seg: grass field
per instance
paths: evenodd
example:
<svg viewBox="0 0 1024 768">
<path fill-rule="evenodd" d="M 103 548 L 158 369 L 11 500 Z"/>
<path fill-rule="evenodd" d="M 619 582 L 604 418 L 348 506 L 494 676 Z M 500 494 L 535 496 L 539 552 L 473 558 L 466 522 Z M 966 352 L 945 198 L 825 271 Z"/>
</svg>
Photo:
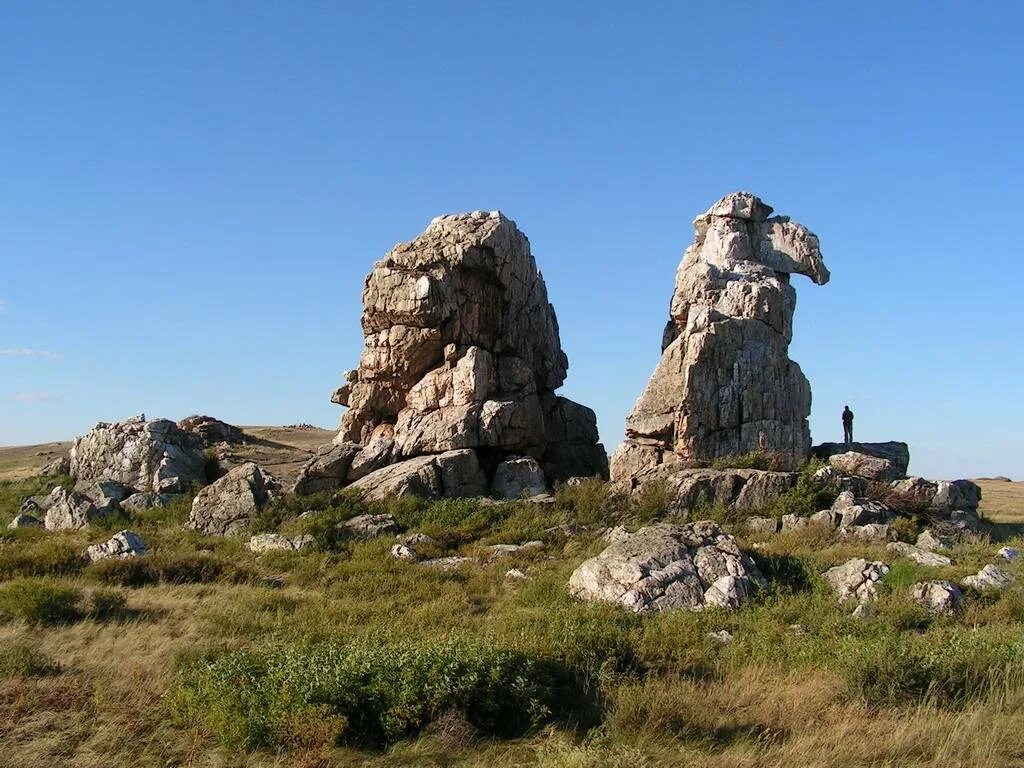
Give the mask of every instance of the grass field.
<svg viewBox="0 0 1024 768">
<path fill-rule="evenodd" d="M 812 529 L 751 540 L 738 522 L 734 529 L 769 578 L 770 586 L 739 611 L 641 617 L 607 606 L 579 604 L 566 593 L 571 569 L 602 548 L 601 529 L 617 522 L 632 528 L 665 515 L 651 499 L 625 500 L 597 483 L 559 491 L 555 505 L 389 500 L 368 507 L 353 497 L 283 502 L 260 518 L 259 526 L 316 536 L 315 551 L 253 555 L 239 542 L 183 531 L 187 503 L 80 532 L 0 531 L 0 765 L 42 766 L 489 766 L 625 767 L 650 766 L 986 766 L 1024 765 L 1024 566 L 1006 565 L 1017 581 L 999 594 L 968 593 L 964 610 L 951 617 L 931 618 L 909 600 L 910 585 L 923 578 L 960 578 L 993 561 L 999 541 L 958 545 L 950 567 L 929 569 L 891 555 L 882 546 L 836 541 Z M 445 572 L 388 557 L 391 540 L 351 541 L 335 536 L 334 522 L 361 512 L 391 512 L 404 528 L 436 536 L 439 554 L 479 555 L 485 545 L 540 539 L 544 549 Z M 838 606 L 818 574 L 854 555 L 883 559 L 893 567 L 868 621 L 851 619 L 849 606 Z M 145 559 L 85 565 L 82 549 L 126 525 L 139 532 L 153 549 Z M 1002 484 L 987 503 L 999 537 L 1013 533 L 1004 525 L 1023 519 L 1021 484 Z M 24 493 L 46 490 L 33 481 L 0 484 L 0 525 L 6 525 Z M 264 432 L 259 450 L 281 451 L 288 435 Z M 311 506 L 325 510 L 317 519 L 298 520 L 297 512 Z M 724 628 L 735 640 L 721 646 L 708 635 Z M 512 566 L 525 571 L 526 580 L 506 577 Z"/>
</svg>

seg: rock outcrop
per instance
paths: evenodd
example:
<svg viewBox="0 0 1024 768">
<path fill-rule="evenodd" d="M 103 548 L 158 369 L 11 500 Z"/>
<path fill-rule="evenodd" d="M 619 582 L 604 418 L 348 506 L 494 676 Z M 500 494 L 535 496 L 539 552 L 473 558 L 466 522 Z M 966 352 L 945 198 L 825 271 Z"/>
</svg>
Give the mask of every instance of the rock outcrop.
<svg viewBox="0 0 1024 768">
<path fill-rule="evenodd" d="M 863 443 L 855 442 L 851 444 L 828 442 L 813 446 L 811 452 L 814 457 L 826 462 L 830 460 L 832 456 L 852 452 L 892 462 L 899 477 L 905 476 L 909 467 L 910 457 L 909 448 L 906 442 L 890 441 L 879 443 Z"/>
<path fill-rule="evenodd" d="M 259 467 L 252 461 L 232 469 L 224 476 L 200 491 L 195 497 L 186 527 L 211 535 L 241 536 L 248 533 L 253 516 L 269 501 L 267 483 Z"/>
<path fill-rule="evenodd" d="M 788 358 L 796 294 L 789 281 L 792 272 L 808 276 L 819 285 L 829 280 L 815 234 L 784 216 L 770 217 L 772 209 L 750 193 L 738 192 L 721 199 L 695 220 L 696 238 L 686 251 L 677 272 L 669 319 L 662 341 L 662 356 L 647 386 L 627 418 L 626 440 L 612 459 L 612 479 L 623 480 L 641 470 L 675 461 L 705 460 L 761 450 L 798 460 L 808 457 L 811 445 L 808 421 L 811 399 L 810 385 L 798 366 Z"/>
<path fill-rule="evenodd" d="M 202 444 L 198 437 L 181 429 L 172 421 L 161 419 L 146 421 L 143 415 L 120 423 L 99 423 L 87 434 L 75 440 L 70 451 L 70 473 L 79 483 L 103 480 L 111 480 L 137 492 L 153 491 L 170 493 L 186 492 L 195 484 L 205 484 L 205 458 Z"/>
<path fill-rule="evenodd" d="M 640 471 L 628 481 L 634 494 L 642 494 L 648 487 L 655 486 L 668 493 L 668 506 L 674 510 L 694 511 L 702 505 L 720 505 L 739 511 L 756 511 L 794 487 L 798 478 L 797 473 L 747 469 L 684 469 L 675 464 L 667 464 Z"/>
<path fill-rule="evenodd" d="M 457 495 L 486 492 L 501 461 L 524 456 L 539 462 L 546 484 L 588 474 L 607 477 L 607 456 L 598 441 L 595 415 L 590 409 L 554 394 L 566 377 L 568 360 L 561 348 L 557 320 L 528 241 L 512 221 L 495 211 L 437 217 L 415 240 L 397 246 L 371 269 L 364 286 L 362 323 L 365 342 L 358 369 L 345 373 L 345 383 L 332 394 L 332 401 L 347 406 L 334 452 L 314 459 L 300 477 L 295 490 L 302 494 L 354 484 L 373 492 L 385 480 L 393 492 Z M 465 450 L 474 452 L 486 484 L 480 489 L 475 477 L 461 488 L 446 482 L 434 483 L 439 460 L 429 469 L 426 459 Z M 393 484 L 395 475 L 411 475 L 395 467 L 419 461 L 412 473 L 418 480 Z"/>
<path fill-rule="evenodd" d="M 714 522 L 702 521 L 685 525 L 659 524 L 643 528 L 608 547 L 598 555 L 582 563 L 571 575 L 569 585 L 571 594 L 582 600 L 616 603 L 638 613 L 651 613 L 672 609 L 700 610 L 706 607 L 735 608 L 765 581 L 754 562 L 740 550 L 732 536 L 723 533 Z"/>
<path fill-rule="evenodd" d="M 122 530 L 105 542 L 89 546 L 85 552 L 91 563 L 110 558 L 122 559 L 145 555 L 148 551 L 148 547 L 139 535 L 129 530 Z"/>
<path fill-rule="evenodd" d="M 90 499 L 82 494 L 74 490 L 68 491 L 63 487 L 57 486 L 49 495 L 46 502 L 46 513 L 44 521 L 45 529 L 50 530 L 79 529 L 84 528 L 91 522 L 102 516 Z"/>
<path fill-rule="evenodd" d="M 177 426 L 186 432 L 196 435 L 205 446 L 211 446 L 224 442 L 235 444 L 245 443 L 245 435 L 240 428 L 207 415 L 193 415 L 179 421 Z"/>
</svg>

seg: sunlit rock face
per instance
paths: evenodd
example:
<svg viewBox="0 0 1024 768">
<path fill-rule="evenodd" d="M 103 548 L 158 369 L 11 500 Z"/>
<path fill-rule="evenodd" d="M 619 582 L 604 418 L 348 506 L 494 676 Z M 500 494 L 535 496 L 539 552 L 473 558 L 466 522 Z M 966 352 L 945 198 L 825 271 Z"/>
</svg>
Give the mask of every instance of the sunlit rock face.
<svg viewBox="0 0 1024 768">
<path fill-rule="evenodd" d="M 695 236 L 678 267 L 668 322 L 662 340 L 662 357 L 645 389 L 627 418 L 626 439 L 612 458 L 612 479 L 626 479 L 654 466 L 674 462 L 712 459 L 760 449 L 798 459 L 808 457 L 811 446 L 808 419 L 811 402 L 810 386 L 799 366 L 788 358 L 796 296 L 789 275 L 804 274 L 820 286 L 829 279 L 816 236 L 805 227 L 782 216 L 771 216 L 772 208 L 750 193 L 736 192 L 723 198 L 694 220 Z"/>
</svg>

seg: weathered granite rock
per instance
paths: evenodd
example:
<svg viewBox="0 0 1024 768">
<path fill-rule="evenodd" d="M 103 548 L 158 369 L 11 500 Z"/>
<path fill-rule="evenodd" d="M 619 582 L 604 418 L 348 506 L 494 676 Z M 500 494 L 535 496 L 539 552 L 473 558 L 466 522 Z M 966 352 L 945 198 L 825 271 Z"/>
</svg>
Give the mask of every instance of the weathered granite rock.
<svg viewBox="0 0 1024 768">
<path fill-rule="evenodd" d="M 334 487 L 367 480 L 392 464 L 467 448 L 480 454 L 488 477 L 507 455 L 528 455 L 539 461 L 552 482 L 583 475 L 607 476 L 607 457 L 597 441 L 596 418 L 591 410 L 553 394 L 565 379 L 568 363 L 560 344 L 557 321 L 527 239 L 511 221 L 498 212 L 437 217 L 417 239 L 397 246 L 375 265 L 364 283 L 362 323 L 365 343 L 357 370 L 346 373 L 346 382 L 331 399 L 350 408 L 342 420 L 339 440 L 363 447 Z M 396 492 L 418 493 L 425 483 L 412 483 L 393 488 Z"/>
<path fill-rule="evenodd" d="M 966 577 L 961 581 L 961 585 L 981 591 L 990 589 L 995 590 L 1003 589 L 1014 581 L 1012 577 L 996 566 L 991 564 L 983 567 L 978 574 Z"/>
<path fill-rule="evenodd" d="M 735 608 L 764 581 L 754 562 L 740 550 L 732 536 L 724 534 L 714 522 L 702 521 L 685 525 L 659 524 L 641 529 L 607 548 L 598 555 L 582 563 L 571 575 L 569 586 L 571 594 L 582 600 L 616 603 L 636 612 L 649 613 L 672 609 L 700 610 L 710 606 Z"/>
<path fill-rule="evenodd" d="M 829 465 L 845 475 L 850 475 L 865 478 L 869 480 L 882 482 L 895 480 L 903 475 L 895 462 L 890 459 L 877 457 L 852 451 L 832 455 L 829 459 Z"/>
<path fill-rule="evenodd" d="M 912 560 L 921 565 L 936 567 L 949 566 L 952 562 L 950 557 L 903 542 L 893 542 L 887 545 L 888 550 L 902 556 L 907 557 Z"/>
<path fill-rule="evenodd" d="M 44 522 L 46 530 L 78 529 L 86 527 L 89 523 L 102 516 L 90 499 L 74 490 L 68 491 L 61 487 L 56 487 L 47 498 L 47 509 Z"/>
<path fill-rule="evenodd" d="M 915 584 L 913 588 L 912 596 L 915 601 L 930 612 L 937 615 L 954 613 L 962 604 L 964 597 L 959 588 L 950 581 L 929 581 Z"/>
<path fill-rule="evenodd" d="M 132 493 L 131 489 L 116 481 L 103 479 L 94 481 L 81 481 L 75 485 L 75 490 L 90 499 L 96 507 L 100 516 L 109 514 L 120 509 L 121 503 Z"/>
<path fill-rule="evenodd" d="M 844 490 L 837 498 L 830 510 L 836 522 L 836 527 L 844 529 L 854 526 L 863 526 L 869 524 L 890 524 L 897 516 L 893 509 L 882 503 L 863 498 L 857 498 L 850 492 Z"/>
<path fill-rule="evenodd" d="M 245 443 L 245 433 L 238 427 L 207 415 L 193 415 L 179 421 L 178 426 L 186 432 L 194 434 L 199 438 L 203 445 L 208 447 L 224 442 L 234 444 Z"/>
<path fill-rule="evenodd" d="M 438 546 L 436 540 L 425 534 L 415 533 L 398 536 L 396 542 L 392 547 L 390 551 L 391 556 L 397 559 L 408 561 L 418 561 L 424 559 L 424 553 Z"/>
<path fill-rule="evenodd" d="M 213 535 L 241 536 L 247 534 L 253 517 L 267 502 L 269 498 L 264 477 L 259 467 L 254 462 L 248 462 L 231 470 L 224 476 L 201 490 L 195 497 L 186 527 Z"/>
<path fill-rule="evenodd" d="M 842 443 L 828 442 L 813 446 L 811 452 L 814 457 L 824 461 L 829 461 L 832 456 L 849 452 L 853 452 L 885 460 L 892 462 L 900 478 L 906 475 L 910 460 L 909 446 L 905 443 L 894 441 L 879 443 L 866 443 L 856 442 L 848 444 Z"/>
<path fill-rule="evenodd" d="M 500 544 L 490 545 L 484 548 L 485 555 L 484 558 L 485 562 L 491 563 L 519 554 L 533 552 L 541 550 L 544 546 L 543 542 L 538 540 L 534 540 L 519 544 Z"/>
<path fill-rule="evenodd" d="M 252 536 L 247 546 L 249 550 L 255 553 L 261 553 L 271 551 L 299 551 L 310 548 L 315 545 L 316 541 L 312 535 L 302 535 L 292 538 L 276 533 L 264 533 Z"/>
<path fill-rule="evenodd" d="M 392 495 L 415 495 L 427 498 L 434 498 L 484 495 L 487 489 L 486 478 L 474 451 L 465 449 L 434 455 L 427 455 L 406 460 L 375 471 L 355 481 L 350 487 L 362 491 L 365 499 L 376 500 Z"/>
<path fill-rule="evenodd" d="M 40 470 L 39 474 L 43 476 L 65 475 L 70 474 L 70 456 L 67 454 L 63 454 L 47 464 Z"/>
<path fill-rule="evenodd" d="M 43 521 L 32 515 L 25 513 L 18 513 L 11 521 L 8 525 L 8 529 L 29 528 L 35 528 L 44 526 Z"/>
<path fill-rule="evenodd" d="M 152 491 L 147 491 L 134 494 L 123 500 L 120 504 L 123 509 L 130 512 L 135 512 L 167 506 L 176 501 L 182 498 L 182 494 L 174 494 L 160 493 Z"/>
<path fill-rule="evenodd" d="M 952 548 L 956 543 L 955 539 L 932 529 L 926 529 L 918 535 L 916 542 L 916 546 L 922 550 L 934 552 L 938 550 L 947 550 Z"/>
<path fill-rule="evenodd" d="M 48 497 L 29 497 L 24 499 L 19 509 L 19 514 L 23 514 L 35 516 L 45 516 L 46 509 L 49 502 Z"/>
<path fill-rule="evenodd" d="M 142 415 L 120 423 L 99 423 L 87 434 L 75 440 L 70 451 L 70 473 L 79 481 L 112 480 L 137 491 L 186 492 L 195 484 L 205 484 L 205 457 L 202 444 L 198 437 L 181 429 L 173 422 L 162 419 L 146 421 Z"/>
<path fill-rule="evenodd" d="M 303 466 L 293 487 L 293 492 L 298 495 L 310 495 L 318 492 L 339 488 L 344 483 L 354 459 L 362 449 L 360 445 L 349 442 L 342 442 L 336 444 L 322 447 L 315 456 Z"/>
<path fill-rule="evenodd" d="M 833 589 L 841 603 L 852 598 L 863 604 L 876 599 L 878 592 L 878 583 L 889 571 L 889 566 L 884 563 L 876 561 L 870 562 L 862 558 L 853 558 L 845 563 L 827 570 L 822 576 Z"/>
<path fill-rule="evenodd" d="M 752 516 L 745 519 L 744 524 L 747 531 L 753 535 L 771 535 L 779 532 L 780 522 L 777 518 Z"/>
<path fill-rule="evenodd" d="M 350 519 L 340 524 L 342 530 L 355 538 L 368 539 L 374 538 L 384 535 L 395 534 L 400 529 L 392 514 L 363 514 Z"/>
<path fill-rule="evenodd" d="M 86 551 L 86 555 L 92 563 L 105 559 L 113 558 L 122 559 L 145 555 L 148 551 L 148 547 L 139 535 L 129 530 L 123 530 L 117 533 L 106 542 L 89 546 Z"/>
<path fill-rule="evenodd" d="M 810 387 L 799 366 L 788 358 L 796 294 L 790 283 L 790 273 L 804 274 L 820 285 L 829 280 L 815 234 L 786 217 L 768 217 L 772 209 L 750 193 L 738 192 L 723 198 L 693 222 L 697 233 L 678 268 L 660 360 L 647 386 L 627 418 L 625 442 L 612 459 L 612 478 L 618 480 L 676 457 L 685 460 L 709 459 L 761 450 L 799 460 L 807 457 L 810 451 L 809 416 L 811 398 Z"/>
<path fill-rule="evenodd" d="M 512 457 L 500 463 L 496 469 L 492 489 L 493 494 L 498 498 L 507 499 L 517 499 L 524 496 L 529 497 L 545 493 L 547 485 L 543 470 L 538 462 L 531 457 Z"/>
<path fill-rule="evenodd" d="M 904 506 L 928 511 L 934 515 L 948 516 L 951 521 L 959 521 L 969 528 L 977 527 L 977 510 L 981 500 L 982 492 L 979 486 L 970 480 L 933 481 L 918 477 L 910 477 L 905 479 L 891 482 L 889 486 L 892 499 Z"/>
<path fill-rule="evenodd" d="M 686 469 L 677 464 L 664 464 L 640 472 L 628 480 L 633 493 L 638 495 L 651 485 L 661 486 L 669 493 L 671 508 L 690 510 L 697 508 L 701 504 L 719 504 L 740 511 L 757 511 L 795 486 L 798 477 L 797 473 L 746 469 Z"/>
</svg>

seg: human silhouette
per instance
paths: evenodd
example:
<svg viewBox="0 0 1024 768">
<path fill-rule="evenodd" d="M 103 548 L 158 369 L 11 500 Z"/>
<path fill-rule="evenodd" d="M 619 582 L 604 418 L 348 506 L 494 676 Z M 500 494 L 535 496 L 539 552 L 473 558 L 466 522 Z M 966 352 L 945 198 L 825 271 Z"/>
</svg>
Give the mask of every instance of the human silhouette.
<svg viewBox="0 0 1024 768">
<path fill-rule="evenodd" d="M 844 445 L 850 445 L 853 441 L 853 425 L 854 415 L 848 405 L 846 405 L 842 413 L 842 419 L 844 435 Z"/>
</svg>

